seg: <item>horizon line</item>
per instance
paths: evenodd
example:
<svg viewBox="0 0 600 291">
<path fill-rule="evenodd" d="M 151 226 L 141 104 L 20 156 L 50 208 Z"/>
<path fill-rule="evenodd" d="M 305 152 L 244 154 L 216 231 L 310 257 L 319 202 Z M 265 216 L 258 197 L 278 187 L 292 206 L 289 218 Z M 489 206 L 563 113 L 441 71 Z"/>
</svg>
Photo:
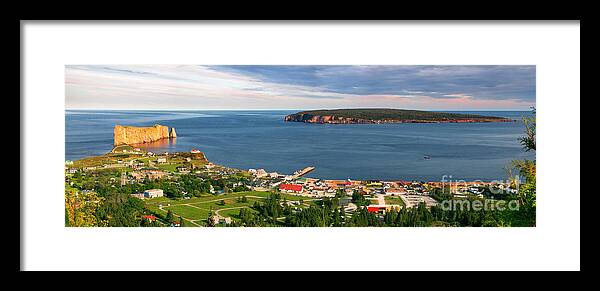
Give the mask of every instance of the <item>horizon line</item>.
<svg viewBox="0 0 600 291">
<path fill-rule="evenodd" d="M 309 109 L 303 108 L 276 109 L 268 108 L 258 109 L 254 108 L 248 109 L 233 109 L 229 108 L 221 109 L 208 109 L 196 108 L 192 109 L 172 108 L 137 108 L 133 109 L 129 108 L 65 108 L 66 111 L 73 110 L 90 111 L 94 110 L 103 111 L 298 111 L 321 110 L 351 109 L 398 109 L 407 110 L 430 111 L 529 111 L 532 109 L 518 109 L 514 108 L 510 109 L 505 108 L 499 109 L 421 109 L 399 108 L 375 107 L 358 107 L 356 108 L 329 108 Z"/>
</svg>

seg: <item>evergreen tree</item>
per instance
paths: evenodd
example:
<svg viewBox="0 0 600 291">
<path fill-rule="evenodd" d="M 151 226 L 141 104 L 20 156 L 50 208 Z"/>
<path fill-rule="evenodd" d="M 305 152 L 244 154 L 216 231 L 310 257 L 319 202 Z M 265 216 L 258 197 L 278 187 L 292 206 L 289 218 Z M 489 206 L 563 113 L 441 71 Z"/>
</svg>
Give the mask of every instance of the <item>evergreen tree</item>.
<svg viewBox="0 0 600 291">
<path fill-rule="evenodd" d="M 172 224 L 174 222 L 174 218 L 173 213 L 171 210 L 168 210 L 165 220 L 166 220 L 168 224 Z"/>
<path fill-rule="evenodd" d="M 216 225 L 214 220 L 213 219 L 213 215 L 212 211 L 209 211 L 207 219 L 207 226 L 212 227 L 214 227 Z"/>
</svg>

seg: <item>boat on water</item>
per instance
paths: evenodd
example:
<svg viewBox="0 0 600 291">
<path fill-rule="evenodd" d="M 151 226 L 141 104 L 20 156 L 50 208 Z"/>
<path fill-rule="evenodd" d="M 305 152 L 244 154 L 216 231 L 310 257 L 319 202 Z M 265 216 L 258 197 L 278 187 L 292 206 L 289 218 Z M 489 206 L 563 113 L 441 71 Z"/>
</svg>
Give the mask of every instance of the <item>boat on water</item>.
<svg viewBox="0 0 600 291">
<path fill-rule="evenodd" d="M 431 159 L 431 156 L 427 155 L 426 154 L 423 158 L 427 160 Z"/>
</svg>

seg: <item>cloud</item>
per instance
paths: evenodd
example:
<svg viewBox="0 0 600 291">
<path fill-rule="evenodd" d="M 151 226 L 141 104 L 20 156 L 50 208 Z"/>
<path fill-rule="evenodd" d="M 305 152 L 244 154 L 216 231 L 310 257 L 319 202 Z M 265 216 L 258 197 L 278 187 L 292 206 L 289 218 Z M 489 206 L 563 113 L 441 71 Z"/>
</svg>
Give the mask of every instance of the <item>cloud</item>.
<svg viewBox="0 0 600 291">
<path fill-rule="evenodd" d="M 457 98 L 472 98 L 473 96 L 466 94 L 446 94 L 441 96 L 444 96 L 442 97 Z"/>
<path fill-rule="evenodd" d="M 209 66 L 187 65 L 70 65 L 65 68 L 66 108 L 130 108 L 221 109 L 268 108 L 279 109 L 288 108 L 363 107 L 372 104 L 382 107 L 408 107 L 418 109 L 436 108 L 442 106 L 461 106 L 465 109 L 492 108 L 527 108 L 535 103 L 535 66 Z M 453 104 L 447 99 L 455 99 Z"/>
</svg>

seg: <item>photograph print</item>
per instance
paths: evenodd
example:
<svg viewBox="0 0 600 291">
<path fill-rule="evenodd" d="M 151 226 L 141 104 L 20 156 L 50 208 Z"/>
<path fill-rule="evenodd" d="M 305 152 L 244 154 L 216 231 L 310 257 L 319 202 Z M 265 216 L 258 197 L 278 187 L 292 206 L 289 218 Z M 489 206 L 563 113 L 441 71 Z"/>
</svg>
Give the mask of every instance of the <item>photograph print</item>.
<svg viewBox="0 0 600 291">
<path fill-rule="evenodd" d="M 536 227 L 536 66 L 532 65 L 251 65 L 65 65 L 65 106 L 64 227 Z"/>
</svg>

